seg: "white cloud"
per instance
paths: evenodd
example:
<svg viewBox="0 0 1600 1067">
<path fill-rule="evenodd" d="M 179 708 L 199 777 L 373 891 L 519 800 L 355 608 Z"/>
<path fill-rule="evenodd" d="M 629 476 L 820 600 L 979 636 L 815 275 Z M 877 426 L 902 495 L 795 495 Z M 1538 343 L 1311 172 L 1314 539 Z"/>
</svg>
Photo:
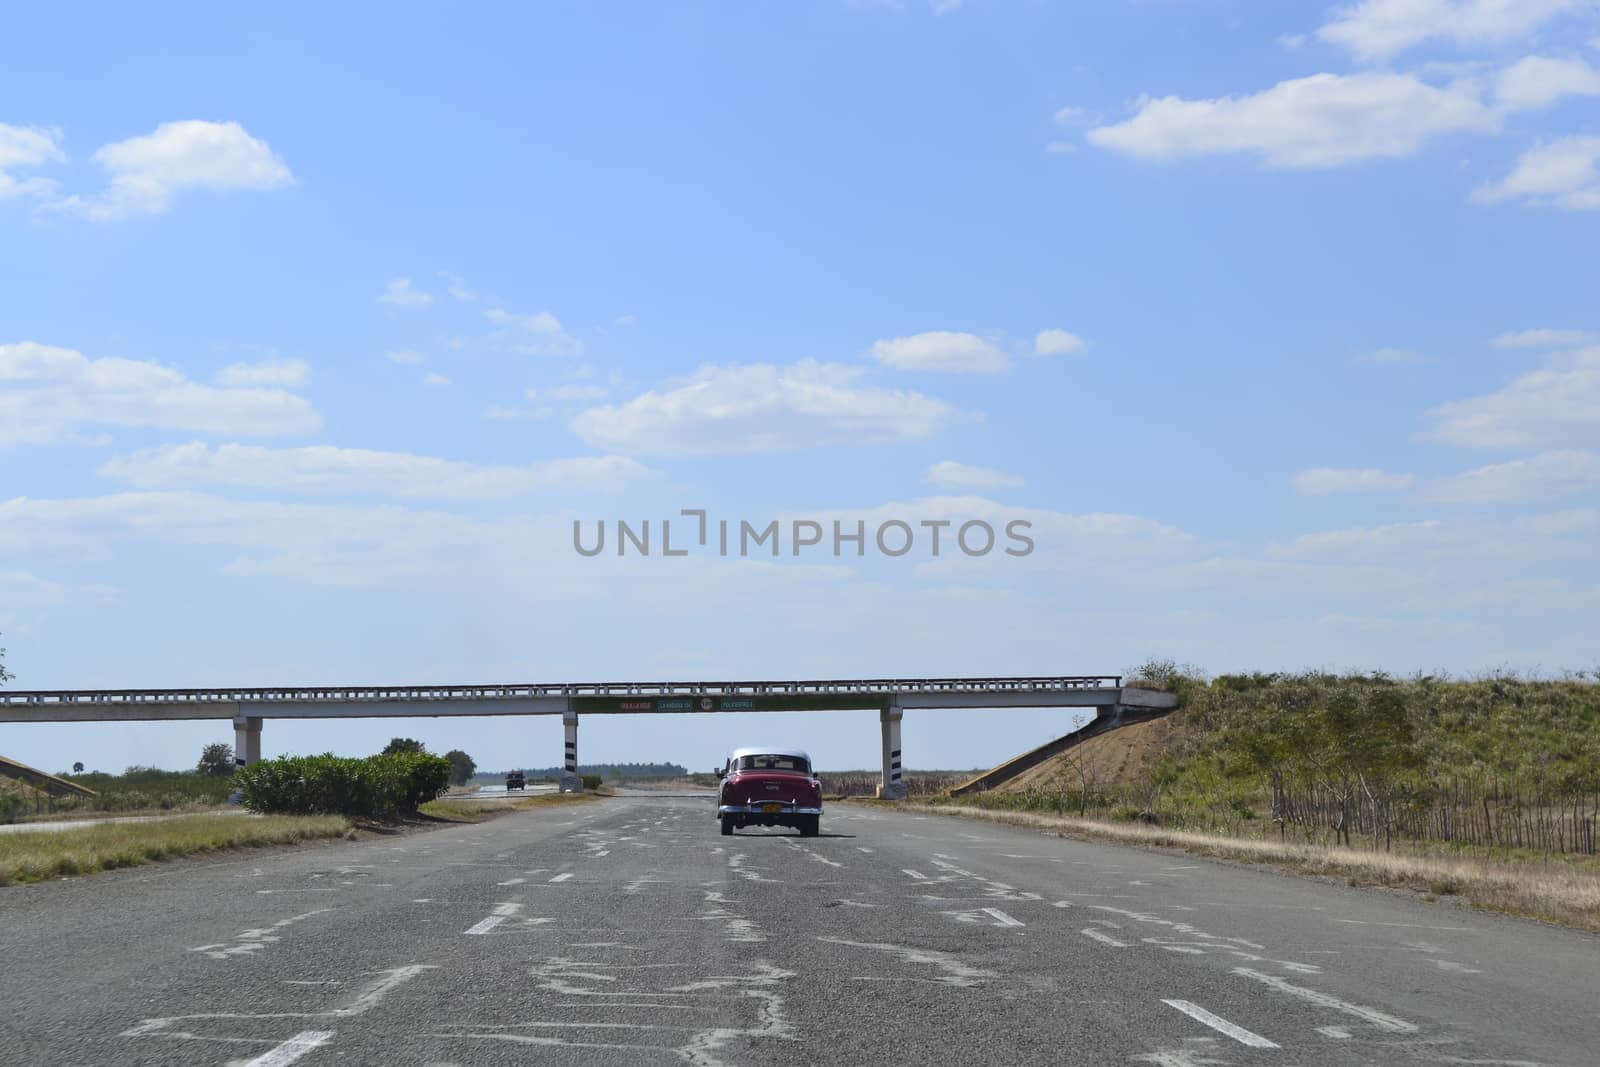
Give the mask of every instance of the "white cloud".
<svg viewBox="0 0 1600 1067">
<path fill-rule="evenodd" d="M 1398 491 L 1409 488 L 1415 480 L 1411 474 L 1387 472 L 1380 469 L 1367 468 L 1361 469 L 1317 468 L 1298 473 L 1291 480 L 1292 487 L 1301 495 L 1325 495 L 1337 493 L 1359 492 Z"/>
<path fill-rule="evenodd" d="M 469 287 L 463 278 L 449 272 L 439 272 L 439 276 L 447 281 L 446 289 L 450 296 L 460 302 L 475 302 L 478 294 Z"/>
<path fill-rule="evenodd" d="M 0 199 L 24 196 L 48 196 L 54 194 L 55 182 L 41 178 L 18 179 L 10 174 L 11 170 L 38 167 L 48 163 L 65 161 L 65 156 L 60 149 L 60 130 L 13 126 L 0 123 Z"/>
<path fill-rule="evenodd" d="M 895 369 L 958 373 L 991 374 L 1003 372 L 1009 368 L 1010 362 L 1005 353 L 980 337 L 969 333 L 945 331 L 930 331 L 910 336 L 874 342 L 870 354 L 880 362 Z"/>
<path fill-rule="evenodd" d="M 403 350 L 401 351 L 390 351 L 385 353 L 385 358 L 394 363 L 407 366 L 413 366 L 422 364 L 426 357 L 421 353 L 415 351 Z"/>
<path fill-rule="evenodd" d="M 24 342 L 0 345 L 0 443 L 43 443 L 71 439 L 83 428 L 93 426 L 155 427 L 196 432 L 265 436 L 314 432 L 322 420 L 305 399 L 277 388 L 217 388 L 188 381 L 179 371 L 152 363 L 119 358 L 89 359 L 75 350 Z"/>
<path fill-rule="evenodd" d="M 1333 166 L 1364 159 L 1410 155 L 1430 137 L 1466 131 L 1482 132 L 1496 130 L 1499 119 L 1466 87 L 1436 88 L 1409 74 L 1364 72 L 1351 75 L 1322 74 L 1281 82 L 1269 89 L 1249 96 L 1188 100 L 1175 97 L 1142 100 L 1135 116 L 1119 124 L 1091 128 L 1086 137 L 1097 146 L 1143 158 L 1161 160 L 1220 153 L 1242 152 L 1259 154 L 1272 166 L 1311 168 Z"/>
<path fill-rule="evenodd" d="M 593 446 L 628 453 L 689 455 L 694 454 L 751 453 L 835 445 L 884 444 L 926 440 L 956 418 L 956 411 L 942 401 L 917 393 L 861 386 L 862 368 L 808 361 L 789 366 L 762 364 L 703 366 L 691 379 L 661 391 L 649 391 L 627 402 L 586 410 L 573 419 L 572 429 Z"/>
<path fill-rule="evenodd" d="M 1481 467 L 1437 482 L 1428 491 L 1428 497 L 1436 501 L 1454 503 L 1509 503 L 1559 498 L 1600 490 L 1600 454 L 1582 450 L 1556 450 L 1538 454 L 1530 458 Z"/>
<path fill-rule="evenodd" d="M 1512 109 L 1540 109 L 1564 96 L 1572 95 L 1591 96 L 1600 95 L 1600 74 L 1581 59 L 1556 59 L 1540 56 L 1527 56 L 1499 73 L 1494 90 L 1497 101 L 1504 107 Z"/>
<path fill-rule="evenodd" d="M 1052 117 L 1055 122 L 1065 124 L 1077 121 L 1085 115 L 1085 108 L 1070 105 L 1059 108 Z"/>
<path fill-rule="evenodd" d="M 1595 339 L 1595 334 L 1583 331 L 1542 328 L 1517 331 L 1509 331 L 1496 336 L 1490 343 L 1495 347 L 1505 349 L 1572 347 L 1589 343 Z"/>
<path fill-rule="evenodd" d="M 1542 368 L 1518 377 L 1502 389 L 1486 395 L 1455 401 L 1435 408 L 1429 413 L 1435 423 L 1430 436 L 1456 445 L 1478 447 L 1562 449 L 1600 447 L 1600 347 L 1592 347 L 1554 359 Z"/>
<path fill-rule="evenodd" d="M 524 466 L 487 466 L 404 453 L 324 446 L 278 449 L 236 444 L 210 445 L 194 442 L 143 450 L 107 461 L 97 473 L 139 489 L 221 488 L 283 491 L 304 494 L 371 494 L 391 497 L 478 500 L 516 497 L 544 491 L 581 489 L 615 492 L 651 472 L 634 460 L 616 456 L 557 459 Z"/>
<path fill-rule="evenodd" d="M 121 219 L 133 214 L 165 212 L 175 194 L 187 189 L 230 190 L 274 190 L 294 183 L 289 168 L 267 143 L 248 134 L 238 123 L 189 120 L 161 124 L 153 133 L 106 145 L 92 157 L 112 176 L 109 189 L 91 199 L 71 198 L 65 204 L 98 221 Z"/>
<path fill-rule="evenodd" d="M 1033 351 L 1035 355 L 1045 356 L 1071 353 L 1083 351 L 1087 346 L 1081 338 L 1065 330 L 1059 329 L 1046 329 L 1039 332 L 1035 339 Z"/>
<path fill-rule="evenodd" d="M 1312 559 L 1336 557 L 1373 557 L 1399 551 L 1426 553 L 1440 542 L 1446 533 L 1444 525 L 1435 519 L 1420 522 L 1392 524 L 1373 527 L 1358 527 L 1300 535 L 1289 542 L 1269 546 L 1268 557 L 1279 559 Z"/>
<path fill-rule="evenodd" d="M 431 304 L 434 298 L 427 292 L 416 288 L 409 277 L 397 277 L 389 280 L 384 291 L 375 300 L 379 303 L 403 306 L 423 306 Z"/>
<path fill-rule="evenodd" d="M 1533 203 L 1553 205 L 1568 210 L 1585 210 L 1600 209 L 1600 136 L 1570 136 L 1530 150 L 1521 156 L 1511 174 L 1499 182 L 1480 187 L 1472 194 L 1479 202 L 1493 202 L 1514 198 L 1524 198 Z"/>
<path fill-rule="evenodd" d="M 216 384 L 225 387 L 275 387 L 292 389 L 302 387 L 310 380 L 310 365 L 302 359 L 286 359 L 270 358 L 257 363 L 241 363 L 229 365 L 217 373 Z"/>
<path fill-rule="evenodd" d="M 1373 366 L 1419 366 L 1432 362 L 1431 357 L 1413 349 L 1401 347 L 1384 347 L 1356 356 L 1356 362 Z"/>
<path fill-rule="evenodd" d="M 573 356 L 582 355 L 583 343 L 568 333 L 555 315 L 547 311 L 530 314 L 518 314 L 497 308 L 487 310 L 485 314 L 489 321 L 497 326 L 496 340 L 511 351 L 544 356 Z"/>
<path fill-rule="evenodd" d="M 940 489 L 959 491 L 976 491 L 1023 488 L 1025 480 L 1020 476 L 993 469 L 950 461 L 943 461 L 931 465 L 924 474 L 924 483 Z"/>
<path fill-rule="evenodd" d="M 1321 40 L 1343 47 L 1361 59 L 1383 59 L 1430 40 L 1443 39 L 1460 46 L 1491 44 L 1523 37 L 1557 15 L 1581 8 L 1586 0 L 1365 0 L 1336 10 L 1333 19 L 1315 31 Z"/>
<path fill-rule="evenodd" d="M 434 387 L 447 386 L 451 383 L 451 379 L 444 375 L 437 373 L 429 373 L 422 378 L 422 382 L 425 386 Z"/>
<path fill-rule="evenodd" d="M 929 0 L 930 7 L 935 15 L 942 15 L 954 12 L 961 7 L 963 0 Z"/>
</svg>

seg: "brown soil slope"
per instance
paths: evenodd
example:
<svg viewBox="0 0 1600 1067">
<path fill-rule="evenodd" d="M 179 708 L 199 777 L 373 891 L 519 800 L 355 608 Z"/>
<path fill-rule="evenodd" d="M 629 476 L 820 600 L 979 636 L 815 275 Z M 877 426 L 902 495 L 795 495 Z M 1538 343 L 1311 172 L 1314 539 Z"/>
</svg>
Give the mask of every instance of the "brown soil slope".
<svg viewBox="0 0 1600 1067">
<path fill-rule="evenodd" d="M 1119 728 L 1090 739 L 996 787 L 996 792 L 1020 792 L 1032 789 L 1078 789 L 1081 784 L 1078 768 L 1079 760 L 1090 778 L 1091 788 L 1133 784 L 1142 781 L 1163 753 L 1175 745 L 1183 730 L 1183 714 L 1180 710 L 1160 718 Z"/>
</svg>

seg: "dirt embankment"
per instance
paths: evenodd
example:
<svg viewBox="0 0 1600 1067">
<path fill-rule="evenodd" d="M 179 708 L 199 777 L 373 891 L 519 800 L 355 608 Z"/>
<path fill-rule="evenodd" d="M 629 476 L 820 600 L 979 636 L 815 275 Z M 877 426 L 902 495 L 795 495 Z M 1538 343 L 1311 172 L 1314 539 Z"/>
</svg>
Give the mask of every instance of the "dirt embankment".
<svg viewBox="0 0 1600 1067">
<path fill-rule="evenodd" d="M 1033 789 L 1075 789 L 1081 787 L 1080 766 L 1093 788 L 1106 788 L 1137 783 L 1145 779 L 1162 754 L 1175 746 L 1183 731 L 1183 712 L 1179 710 L 1154 720 L 1125 726 L 1085 741 L 996 787 L 995 792 L 1021 792 Z"/>
</svg>

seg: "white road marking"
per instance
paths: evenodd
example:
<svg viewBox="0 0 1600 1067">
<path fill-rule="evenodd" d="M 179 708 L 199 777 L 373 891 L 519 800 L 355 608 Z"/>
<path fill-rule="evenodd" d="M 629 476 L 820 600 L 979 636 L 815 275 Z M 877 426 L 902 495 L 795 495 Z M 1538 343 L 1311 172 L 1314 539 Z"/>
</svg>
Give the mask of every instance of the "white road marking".
<svg viewBox="0 0 1600 1067">
<path fill-rule="evenodd" d="M 1092 928 L 1085 928 L 1080 931 L 1081 934 L 1092 939 L 1110 946 L 1120 948 L 1129 947 L 1127 943 L 1123 942 Z"/>
<path fill-rule="evenodd" d="M 464 935 L 480 936 L 486 934 L 520 912 L 524 905 L 514 902 L 503 902 L 495 905 L 492 914 L 465 931 Z"/>
<path fill-rule="evenodd" d="M 983 980 L 999 977 L 993 972 L 974 967 L 949 954 L 933 950 L 912 948 L 883 943 L 866 943 L 831 937 L 818 937 L 819 942 L 879 951 L 893 955 L 908 963 L 935 966 L 944 976 L 933 980 L 942 984 L 963 987 L 971 987 Z"/>
<path fill-rule="evenodd" d="M 1349 1030 L 1339 1027 L 1328 1026 L 1315 1028 L 1318 1033 L 1331 1039 L 1341 1040 L 1350 1038 L 1351 1034 Z"/>
<path fill-rule="evenodd" d="M 1279 1048 L 1278 1044 L 1226 1020 L 1189 1001 L 1173 999 L 1164 999 L 1163 1003 L 1178 1010 L 1209 1027 L 1249 1047 L 1266 1049 Z"/>
<path fill-rule="evenodd" d="M 863 853 L 871 854 L 874 850 L 870 848 L 859 846 L 857 846 L 857 850 Z"/>
<path fill-rule="evenodd" d="M 981 909 L 984 913 L 988 914 L 994 918 L 1001 925 L 1015 927 L 1021 927 L 1026 924 L 999 909 L 990 907 Z"/>
<path fill-rule="evenodd" d="M 526 880 L 525 878 L 513 878 L 495 884 L 498 886 L 503 887 L 525 884 Z"/>
<path fill-rule="evenodd" d="M 1364 1020 L 1381 1030 L 1394 1033 L 1412 1033 L 1418 1030 L 1416 1025 L 1373 1008 L 1344 1001 L 1331 995 L 1315 990 L 1291 984 L 1281 978 L 1247 968 L 1234 968 L 1232 973 L 1258 981 L 1276 990 Z"/>
<path fill-rule="evenodd" d="M 283 1067 L 294 1062 L 332 1039 L 334 1035 L 331 1031 L 304 1031 L 295 1035 L 262 1055 L 248 1061 L 243 1067 Z"/>
<path fill-rule="evenodd" d="M 1070 901 L 1061 900 L 1059 901 L 1053 902 L 1052 906 L 1058 908 L 1066 908 L 1072 906 Z"/>
<path fill-rule="evenodd" d="M 557 875 L 549 879 L 549 883 L 556 883 L 563 882 L 572 878 L 573 874 L 570 872 Z"/>
<path fill-rule="evenodd" d="M 263 950 L 267 945 L 281 941 L 281 936 L 276 932 L 316 915 L 333 910 L 327 907 L 279 920 L 268 927 L 247 930 L 236 935 L 233 943 L 220 943 L 190 948 L 190 952 L 202 952 L 211 958 L 221 960 L 234 956 L 251 954 Z"/>
<path fill-rule="evenodd" d="M 902 869 L 903 873 L 915 879 L 925 881 L 926 881 L 928 877 L 919 872 L 911 869 Z"/>
</svg>

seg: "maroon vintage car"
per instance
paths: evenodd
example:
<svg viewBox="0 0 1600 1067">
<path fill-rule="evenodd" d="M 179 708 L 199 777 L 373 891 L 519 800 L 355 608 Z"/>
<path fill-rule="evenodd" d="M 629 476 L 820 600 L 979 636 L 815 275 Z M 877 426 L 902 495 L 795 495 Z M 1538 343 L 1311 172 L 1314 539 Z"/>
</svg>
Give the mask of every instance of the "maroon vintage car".
<svg viewBox="0 0 1600 1067">
<path fill-rule="evenodd" d="M 720 780 L 718 810 L 722 835 L 731 835 L 736 828 L 753 825 L 794 827 L 804 836 L 818 836 L 822 811 L 821 782 L 813 776 L 811 761 L 805 751 L 786 747 L 749 747 L 735 749 L 716 773 Z"/>
</svg>

